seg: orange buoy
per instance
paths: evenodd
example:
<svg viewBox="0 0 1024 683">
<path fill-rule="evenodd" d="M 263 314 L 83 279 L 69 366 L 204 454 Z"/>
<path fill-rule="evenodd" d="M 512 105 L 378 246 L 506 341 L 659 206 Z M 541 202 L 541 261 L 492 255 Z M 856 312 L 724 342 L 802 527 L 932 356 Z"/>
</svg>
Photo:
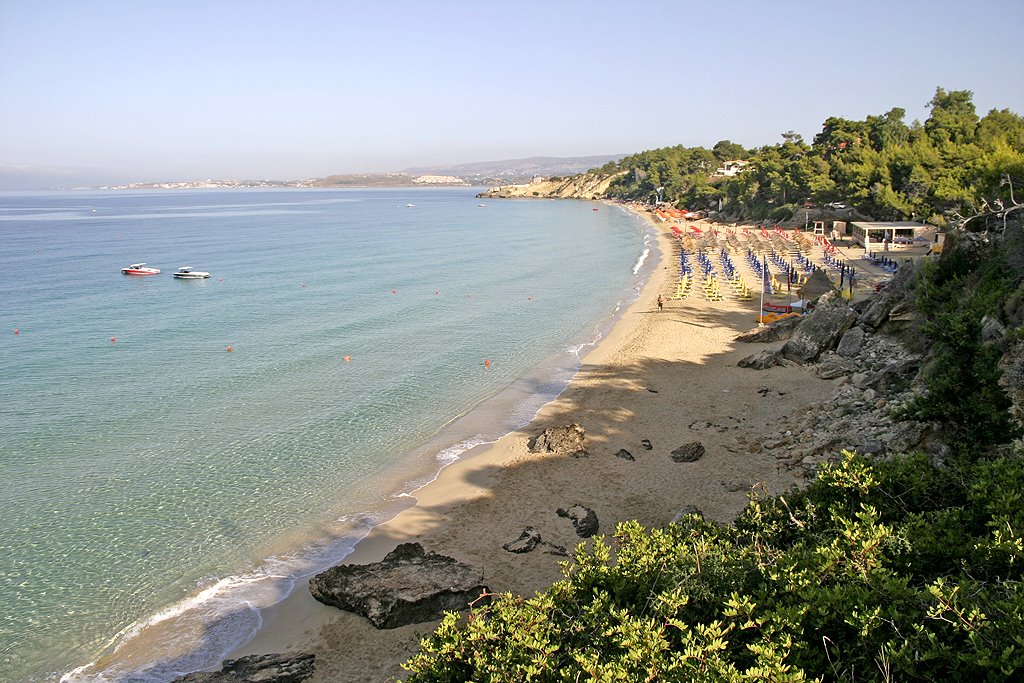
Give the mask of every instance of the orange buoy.
<svg viewBox="0 0 1024 683">
<path fill-rule="evenodd" d="M 397 291 L 394 289 L 392 289 L 392 294 L 397 294 Z"/>
<path fill-rule="evenodd" d="M 112 343 L 116 342 L 116 337 L 111 336 L 113 337 L 110 338 L 110 342 L 112 342 Z"/>
<path fill-rule="evenodd" d="M 490 359 L 486 359 L 485 358 L 484 363 L 485 368 L 490 368 L 491 366 L 491 361 Z"/>
<path fill-rule="evenodd" d="M 20 330 L 18 329 L 14 329 L 13 332 L 14 335 L 20 335 Z"/>
<path fill-rule="evenodd" d="M 227 346 L 226 349 L 227 352 L 233 352 L 233 347 L 231 346 Z"/>
<path fill-rule="evenodd" d="M 347 363 L 349 363 L 351 359 L 351 356 L 347 355 L 344 357 L 344 361 Z"/>
</svg>

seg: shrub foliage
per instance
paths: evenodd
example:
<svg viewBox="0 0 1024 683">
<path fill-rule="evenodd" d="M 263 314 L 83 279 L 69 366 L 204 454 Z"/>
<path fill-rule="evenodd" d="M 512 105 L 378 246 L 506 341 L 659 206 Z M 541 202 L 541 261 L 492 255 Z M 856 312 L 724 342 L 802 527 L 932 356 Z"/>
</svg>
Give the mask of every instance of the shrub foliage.
<svg viewBox="0 0 1024 683">
<path fill-rule="evenodd" d="M 773 498 L 753 493 L 747 511 L 732 525 L 723 527 L 694 516 L 662 529 L 645 529 L 633 521 L 619 525 L 612 539 L 600 539 L 588 550 L 581 544 L 559 583 L 529 599 L 507 594 L 463 617 L 451 612 L 406 665 L 410 682 L 503 681 L 615 681 L 1006 680 L 1024 675 L 1024 591 L 1022 587 L 1024 515 L 1024 461 L 1016 457 L 938 468 L 923 456 L 905 456 L 878 465 L 846 452 L 840 464 L 824 466 L 817 480 L 804 491 Z"/>
</svg>

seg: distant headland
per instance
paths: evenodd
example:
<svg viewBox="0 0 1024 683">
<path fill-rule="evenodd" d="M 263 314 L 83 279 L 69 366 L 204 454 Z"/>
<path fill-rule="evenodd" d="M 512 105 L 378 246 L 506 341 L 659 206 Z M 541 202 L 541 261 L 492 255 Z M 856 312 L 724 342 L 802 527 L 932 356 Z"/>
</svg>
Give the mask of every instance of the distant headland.
<svg viewBox="0 0 1024 683">
<path fill-rule="evenodd" d="M 103 185 L 98 189 L 173 189 L 299 188 L 396 187 L 488 186 L 527 183 L 540 176 L 561 176 L 578 174 L 623 158 L 625 154 L 579 157 L 540 157 L 439 166 L 409 168 L 401 171 L 375 174 L 340 174 L 301 180 L 276 180 L 270 179 L 222 180 L 209 179 L 201 180 L 142 182 Z"/>
</svg>

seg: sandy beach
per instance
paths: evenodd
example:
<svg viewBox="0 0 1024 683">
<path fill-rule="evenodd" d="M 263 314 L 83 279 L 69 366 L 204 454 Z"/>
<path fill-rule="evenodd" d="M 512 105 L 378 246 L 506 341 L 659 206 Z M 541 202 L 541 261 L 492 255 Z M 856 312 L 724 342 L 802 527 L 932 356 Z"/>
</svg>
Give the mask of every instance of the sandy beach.
<svg viewBox="0 0 1024 683">
<path fill-rule="evenodd" d="M 527 525 L 535 528 L 545 542 L 572 550 L 580 541 L 570 521 L 555 512 L 579 503 L 597 512 L 601 534 L 611 534 L 618 522 L 635 519 L 648 526 L 664 525 L 695 506 L 708 518 L 728 523 L 744 508 L 750 487 L 761 486 L 775 494 L 801 483 L 772 456 L 758 452 L 757 442 L 783 418 L 829 398 L 835 383 L 817 378 L 810 369 L 777 367 L 759 372 L 737 367 L 737 360 L 773 345 L 736 343 L 735 336 L 756 326 L 757 298 L 744 302 L 729 293 L 720 301 L 709 301 L 697 286 L 687 298 L 675 299 L 679 245 L 668 224 L 657 222 L 659 261 L 636 302 L 626 310 L 606 338 L 584 358 L 580 371 L 560 398 L 547 405 L 527 427 L 468 453 L 415 495 L 418 504 L 371 532 L 345 563 L 366 563 L 380 560 L 399 543 L 417 539 L 425 548 L 480 567 L 491 590 L 529 595 L 559 579 L 561 558 L 538 549 L 524 555 L 504 551 L 502 545 L 516 539 Z M 254 641 L 232 655 L 306 650 L 317 655 L 316 681 L 386 681 L 403 675 L 400 664 L 416 650 L 418 639 L 434 628 L 432 622 L 378 631 L 365 618 L 319 604 L 300 585 L 291 597 L 265 614 L 264 626 Z M 578 423 L 585 429 L 589 458 L 531 454 L 527 441 L 546 428 Z M 707 453 L 697 462 L 675 463 L 669 455 L 672 450 L 698 440 Z M 870 273 L 865 271 L 860 287 L 870 287 Z M 659 294 L 666 300 L 663 312 L 656 305 Z M 635 460 L 616 455 L 624 448 Z"/>
</svg>

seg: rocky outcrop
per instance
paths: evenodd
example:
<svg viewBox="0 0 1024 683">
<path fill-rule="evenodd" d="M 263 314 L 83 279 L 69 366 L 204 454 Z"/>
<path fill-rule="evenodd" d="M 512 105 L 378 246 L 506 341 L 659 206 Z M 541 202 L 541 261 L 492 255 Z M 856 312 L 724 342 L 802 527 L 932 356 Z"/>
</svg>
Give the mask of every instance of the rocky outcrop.
<svg viewBox="0 0 1024 683">
<path fill-rule="evenodd" d="M 419 543 L 406 543 L 398 546 L 380 562 L 366 565 L 338 565 L 310 579 L 310 592 L 318 601 L 363 615 L 379 630 L 439 619 L 445 611 L 462 610 L 488 591 L 481 571 L 447 556 L 425 551 Z"/>
<path fill-rule="evenodd" d="M 833 349 L 842 335 L 851 327 L 857 318 L 857 314 L 841 296 L 830 293 L 822 296 L 814 309 L 795 330 L 791 339 L 782 346 L 781 353 L 784 358 L 802 364 L 814 362 L 823 352 Z"/>
<path fill-rule="evenodd" d="M 198 672 L 175 678 L 171 683 L 299 683 L 311 677 L 315 671 L 315 655 L 306 653 L 252 655 L 236 659 L 225 660 L 219 672 Z"/>
<path fill-rule="evenodd" d="M 526 184 L 502 186 L 489 189 L 476 196 L 483 198 L 557 198 L 601 199 L 604 195 L 613 179 L 623 173 L 601 176 L 589 173 L 560 178 L 538 178 Z"/>
<path fill-rule="evenodd" d="M 938 458 L 944 457 L 944 450 L 931 427 L 920 423 L 898 421 L 893 412 L 915 396 L 922 359 L 895 336 L 865 332 L 856 355 L 840 356 L 838 352 L 826 351 L 820 357 L 815 369 L 819 377 L 837 380 L 837 386 L 830 400 L 800 409 L 776 422 L 775 431 L 740 440 L 739 447 L 757 453 L 768 452 L 788 469 L 800 471 L 809 477 L 824 462 L 838 459 L 843 449 L 881 457 L 894 453 L 923 450 Z"/>
<path fill-rule="evenodd" d="M 528 448 L 531 453 L 548 453 L 565 454 L 574 457 L 585 457 L 589 455 L 585 445 L 585 431 L 581 425 L 574 423 L 567 426 L 548 428 L 528 442 Z"/>
<path fill-rule="evenodd" d="M 577 534 L 581 538 L 587 538 L 597 534 L 599 527 L 599 523 L 596 513 L 592 510 L 582 505 L 577 504 L 567 509 L 559 508 L 555 513 L 560 517 L 566 518 L 570 519 Z"/>
</svg>

